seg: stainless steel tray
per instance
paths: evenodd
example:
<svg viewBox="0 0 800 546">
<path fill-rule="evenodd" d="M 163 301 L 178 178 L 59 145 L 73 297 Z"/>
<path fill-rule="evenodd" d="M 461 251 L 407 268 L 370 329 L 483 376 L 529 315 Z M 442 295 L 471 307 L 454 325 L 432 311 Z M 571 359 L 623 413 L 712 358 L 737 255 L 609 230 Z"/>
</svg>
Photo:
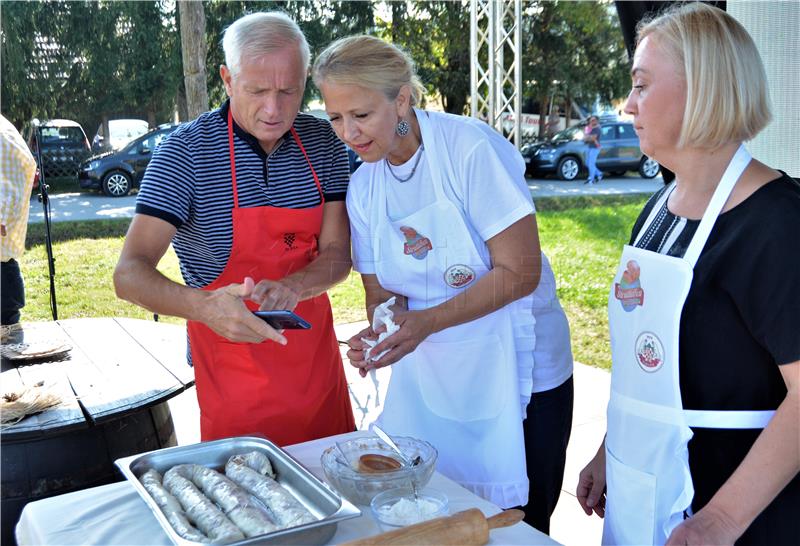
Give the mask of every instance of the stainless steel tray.
<svg viewBox="0 0 800 546">
<path fill-rule="evenodd" d="M 160 509 L 138 478 L 151 468 L 163 474 L 173 466 L 185 463 L 193 463 L 224 471 L 224 466 L 230 456 L 258 450 L 268 456 L 277 475 L 277 481 L 291 493 L 313 514 L 317 517 L 318 521 L 230 543 L 234 545 L 265 544 L 296 545 L 324 545 L 335 535 L 338 522 L 361 515 L 361 511 L 320 480 L 283 450 L 268 440 L 255 437 L 236 437 L 232 438 L 164 449 L 118 459 L 115 463 L 152 511 L 166 533 L 175 544 L 179 546 L 201 544 L 180 537 L 173 529 Z"/>
</svg>

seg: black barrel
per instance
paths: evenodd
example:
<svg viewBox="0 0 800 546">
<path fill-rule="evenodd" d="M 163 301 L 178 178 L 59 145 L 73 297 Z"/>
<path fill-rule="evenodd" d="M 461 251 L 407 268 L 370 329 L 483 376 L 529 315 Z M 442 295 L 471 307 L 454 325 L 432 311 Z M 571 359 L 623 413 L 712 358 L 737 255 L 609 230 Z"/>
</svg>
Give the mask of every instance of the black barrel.
<svg viewBox="0 0 800 546">
<path fill-rule="evenodd" d="M 29 502 L 61 494 L 115 482 L 123 479 L 113 462 L 118 458 L 176 445 L 175 431 L 168 404 L 164 402 L 154 406 L 142 408 L 89 427 L 60 432 L 44 433 L 33 437 L 15 438 L 11 434 L 2 436 L 0 494 L 2 502 L 0 543 L 5 546 L 15 544 L 14 529 L 24 506 Z"/>
</svg>

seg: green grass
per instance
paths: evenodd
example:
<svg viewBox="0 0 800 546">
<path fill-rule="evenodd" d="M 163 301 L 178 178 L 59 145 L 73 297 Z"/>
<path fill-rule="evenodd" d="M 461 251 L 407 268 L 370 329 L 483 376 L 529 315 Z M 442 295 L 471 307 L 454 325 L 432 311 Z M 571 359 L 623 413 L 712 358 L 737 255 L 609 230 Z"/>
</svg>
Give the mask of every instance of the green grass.
<svg viewBox="0 0 800 546">
<path fill-rule="evenodd" d="M 606 299 L 622 246 L 628 240 L 631 227 L 646 198 L 646 196 L 551 198 L 536 199 L 542 247 L 550 259 L 556 276 L 559 297 L 570 319 L 574 356 L 579 362 L 605 368 L 610 367 L 610 360 L 606 308 Z M 52 237 L 56 271 L 56 289 L 59 318 L 122 316 L 151 319 L 150 312 L 116 298 L 113 288 L 112 275 L 130 219 L 76 222 L 59 222 L 52 224 Z M 21 265 L 26 284 L 27 305 L 22 312 L 23 321 L 50 320 L 49 281 L 43 224 L 31 224 Z M 365 319 L 363 289 L 358 275 L 352 272 L 347 280 L 329 291 L 335 322 L 340 323 Z M 170 248 L 158 267 L 169 278 L 180 280 L 177 258 Z M 180 319 L 162 317 L 163 321 L 181 323 Z"/>
<path fill-rule="evenodd" d="M 542 247 L 550 260 L 556 277 L 558 296 L 569 318 L 574 357 L 578 362 L 609 369 L 611 364 L 607 315 L 607 301 L 608 293 L 618 262 L 622 246 L 628 242 L 632 225 L 646 200 L 646 196 L 638 196 L 622 202 L 589 208 L 569 208 L 557 211 L 546 210 L 537 202 L 539 210 L 537 215 Z"/>
<path fill-rule="evenodd" d="M 124 316 L 138 318 L 152 318 L 152 313 L 116 298 L 113 287 L 112 275 L 130 219 L 70 222 L 57 222 L 52 224 L 53 253 L 55 258 L 55 284 L 59 319 L 108 316 Z M 49 299 L 50 289 L 44 229 L 43 223 L 29 225 L 26 242 L 26 251 L 21 261 L 21 265 L 26 287 L 26 305 L 22 312 L 22 320 L 27 321 L 51 320 L 52 316 Z M 158 268 L 170 278 L 180 279 L 177 257 L 170 248 Z M 178 319 L 163 317 L 168 322 L 182 322 Z"/>
</svg>

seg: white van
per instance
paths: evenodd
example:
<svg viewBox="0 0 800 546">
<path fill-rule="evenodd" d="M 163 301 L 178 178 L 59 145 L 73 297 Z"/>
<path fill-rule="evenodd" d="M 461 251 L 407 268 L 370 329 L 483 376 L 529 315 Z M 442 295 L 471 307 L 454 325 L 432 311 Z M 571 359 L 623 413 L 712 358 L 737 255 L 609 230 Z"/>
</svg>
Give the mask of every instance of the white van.
<svg viewBox="0 0 800 546">
<path fill-rule="evenodd" d="M 109 126 L 110 138 L 106 139 L 103 133 L 103 126 L 101 123 L 92 141 L 92 152 L 98 152 L 116 150 L 120 149 L 136 138 L 148 132 L 149 126 L 146 121 L 139 119 L 115 119 L 109 121 Z"/>
</svg>

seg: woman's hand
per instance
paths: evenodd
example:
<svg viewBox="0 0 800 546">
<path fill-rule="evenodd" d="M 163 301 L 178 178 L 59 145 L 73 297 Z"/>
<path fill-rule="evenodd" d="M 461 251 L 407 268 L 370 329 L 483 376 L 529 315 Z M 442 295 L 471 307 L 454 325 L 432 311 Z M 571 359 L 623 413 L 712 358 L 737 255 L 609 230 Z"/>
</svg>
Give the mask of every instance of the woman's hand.
<svg viewBox="0 0 800 546">
<path fill-rule="evenodd" d="M 377 355 L 386 350 L 390 351 L 377 360 L 371 360 L 366 367 L 367 371 L 391 365 L 395 363 L 411 352 L 435 330 L 435 322 L 432 314 L 428 310 L 414 311 L 408 311 L 395 305 L 392 309 L 394 313 L 393 321 L 401 328 L 399 330 L 385 339 L 373 348 L 371 354 Z"/>
<path fill-rule="evenodd" d="M 605 448 L 603 443 L 594 457 L 579 474 L 579 481 L 576 490 L 576 496 L 579 503 L 586 515 L 591 516 L 592 512 L 596 513 L 599 517 L 603 518 L 605 513 L 606 491 L 605 458 Z"/>
<path fill-rule="evenodd" d="M 666 546 L 704 545 L 709 544 L 723 546 L 732 545 L 745 532 L 728 515 L 708 504 L 691 518 L 684 521 L 674 529 L 666 542 Z"/>
<path fill-rule="evenodd" d="M 350 348 L 346 355 L 349 360 L 351 365 L 359 369 L 359 373 L 361 377 L 365 377 L 367 372 L 366 368 L 369 363 L 364 357 L 366 351 L 370 346 L 361 339 L 364 338 L 372 340 L 377 340 L 379 334 L 374 331 L 371 326 L 361 331 L 350 338 L 347 343 Z"/>
</svg>

